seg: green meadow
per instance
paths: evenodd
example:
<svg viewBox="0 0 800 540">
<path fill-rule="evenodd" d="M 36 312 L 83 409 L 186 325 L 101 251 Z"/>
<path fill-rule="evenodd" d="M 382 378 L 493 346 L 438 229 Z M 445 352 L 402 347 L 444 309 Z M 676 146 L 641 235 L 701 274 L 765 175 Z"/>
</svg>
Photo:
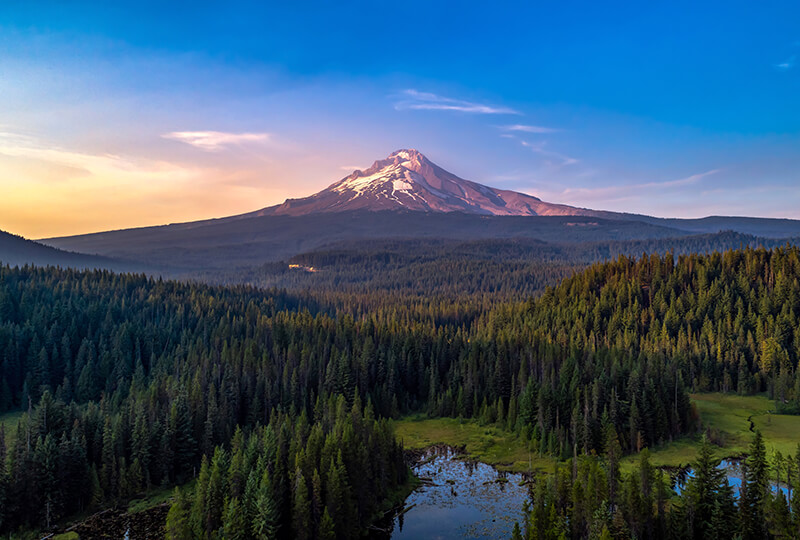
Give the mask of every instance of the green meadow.
<svg viewBox="0 0 800 540">
<path fill-rule="evenodd" d="M 16 439 L 16 431 L 18 423 L 23 414 L 23 411 L 15 411 L 2 414 L 0 414 L 0 426 L 3 426 L 5 433 L 5 437 L 6 445 L 10 447 Z"/>
<path fill-rule="evenodd" d="M 712 438 L 718 445 L 718 458 L 745 454 L 752 439 L 751 423 L 764 434 L 768 456 L 779 450 L 784 455 L 795 455 L 800 441 L 800 416 L 781 415 L 773 414 L 774 402 L 764 395 L 746 396 L 718 393 L 691 394 L 692 402 L 696 407 L 703 430 L 712 433 Z M 534 470 L 551 471 L 555 462 L 551 457 L 538 457 L 538 452 L 529 450 L 527 443 L 515 434 L 495 425 L 482 425 L 472 419 L 430 418 L 416 414 L 394 421 L 396 435 L 407 449 L 422 449 L 438 443 L 464 447 L 470 457 L 506 470 L 521 471 Z M 651 449 L 651 460 L 656 466 L 676 467 L 690 464 L 696 458 L 701 436 L 697 433 Z M 622 465 L 627 470 L 639 460 L 635 454 L 624 458 Z"/>
<path fill-rule="evenodd" d="M 470 457 L 504 470 L 523 471 L 529 470 L 547 472 L 552 471 L 555 460 L 548 457 L 539 457 L 537 452 L 529 451 L 527 443 L 514 433 L 493 425 L 481 425 L 475 420 L 448 418 L 427 418 L 423 416 L 409 416 L 395 422 L 395 433 L 406 449 L 422 449 L 439 443 L 455 446 L 465 446 L 465 450 Z"/>
</svg>

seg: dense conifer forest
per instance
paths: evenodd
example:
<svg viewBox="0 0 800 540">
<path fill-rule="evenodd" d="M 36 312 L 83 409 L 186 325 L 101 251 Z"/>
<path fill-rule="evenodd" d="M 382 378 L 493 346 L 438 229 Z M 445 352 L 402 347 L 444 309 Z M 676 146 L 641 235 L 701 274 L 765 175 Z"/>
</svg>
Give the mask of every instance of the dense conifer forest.
<svg viewBox="0 0 800 540">
<path fill-rule="evenodd" d="M 625 477 L 618 472 L 618 457 L 667 442 L 698 429 L 688 391 L 768 392 L 786 412 L 800 411 L 800 376 L 797 367 L 800 344 L 800 250 L 789 248 L 745 249 L 707 255 L 653 255 L 636 259 L 624 255 L 581 272 L 554 270 L 564 281 L 531 299 L 532 291 L 499 299 L 477 294 L 422 298 L 404 291 L 302 293 L 164 281 L 143 276 L 29 267 L 0 269 L 0 411 L 25 411 L 17 425 L 0 434 L 0 531 L 50 526 L 67 517 L 123 501 L 156 486 L 182 485 L 194 479 L 194 488 L 178 492 L 166 526 L 171 538 L 354 538 L 364 533 L 388 497 L 408 482 L 407 462 L 387 420 L 410 412 L 477 419 L 506 426 L 542 454 L 564 459 L 558 473 L 536 479 L 530 520 L 520 525 L 530 538 L 587 537 L 661 537 L 686 522 L 694 538 L 706 537 L 708 519 L 728 522 L 729 498 L 719 495 L 720 510 L 709 510 L 707 492 L 724 492 L 713 479 L 676 499 L 643 454 L 639 473 Z M 765 490 L 757 438 L 751 456 L 753 514 L 748 519 L 757 524 L 774 502 Z M 486 269 L 485 283 L 504 278 L 502 263 Z M 742 524 L 745 538 L 760 538 L 761 533 Z"/>
<path fill-rule="evenodd" d="M 718 469 L 713 446 L 704 436 L 694 465 L 692 475 L 679 495 L 675 495 L 666 474 L 652 465 L 648 448 L 640 452 L 637 466 L 628 474 L 619 473 L 619 441 L 610 433 L 605 456 L 576 457 L 558 466 L 554 475 L 536 477 L 532 488 L 532 501 L 526 508 L 526 518 L 521 526 L 516 523 L 512 540 L 553 540 L 570 538 L 609 539 L 648 538 L 682 540 L 704 540 L 709 538 L 754 540 L 772 538 L 791 539 L 800 537 L 800 467 L 800 444 L 796 454 L 777 466 L 768 460 L 762 435 L 755 431 L 747 459 L 742 464 L 742 481 L 738 498 L 722 470 Z M 791 493 L 788 499 L 783 490 L 772 491 L 769 483 L 777 480 Z"/>
<path fill-rule="evenodd" d="M 527 238 L 468 240 L 408 238 L 352 241 L 337 243 L 291 257 L 286 262 L 271 262 L 259 266 L 174 275 L 216 284 L 249 284 L 261 287 L 278 287 L 292 290 L 335 291 L 339 293 L 373 295 L 377 292 L 420 299 L 445 298 L 450 301 L 480 298 L 483 303 L 510 302 L 538 294 L 591 264 L 614 259 L 619 256 L 640 257 L 644 254 L 672 254 L 676 256 L 725 250 L 763 247 L 770 248 L 799 243 L 796 238 L 783 239 L 767 238 L 729 231 L 669 238 L 567 243 L 556 243 Z"/>
</svg>

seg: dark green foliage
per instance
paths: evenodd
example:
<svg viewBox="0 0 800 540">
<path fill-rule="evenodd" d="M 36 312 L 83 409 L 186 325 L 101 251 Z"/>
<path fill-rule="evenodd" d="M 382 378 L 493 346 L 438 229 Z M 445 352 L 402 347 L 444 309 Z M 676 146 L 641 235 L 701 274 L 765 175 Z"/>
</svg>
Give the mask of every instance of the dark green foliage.
<svg viewBox="0 0 800 540">
<path fill-rule="evenodd" d="M 653 536 L 686 525 L 685 534 L 696 536 L 731 513 L 728 497 L 675 504 L 686 516 L 678 522 L 665 516 L 668 505 L 658 478 L 645 458 L 639 475 L 624 477 L 618 471 L 621 456 L 673 439 L 695 428 L 687 390 L 767 391 L 787 403 L 800 402 L 797 364 L 800 341 L 800 259 L 797 249 L 745 250 L 701 256 L 626 258 L 588 268 L 535 300 L 500 303 L 479 298 L 420 299 L 376 293 L 299 295 L 243 287 L 227 288 L 153 280 L 142 276 L 52 269 L 0 269 L 0 406 L 30 410 L 21 420 L 6 459 L 0 481 L 2 531 L 52 523 L 76 513 L 129 499 L 150 487 L 199 480 L 187 519 L 195 536 L 213 532 L 235 536 L 243 520 L 257 537 L 336 535 L 338 539 L 358 535 L 379 502 L 407 475 L 400 449 L 383 418 L 422 409 L 433 415 L 472 417 L 513 428 L 541 452 L 588 462 L 538 482 L 529 529 L 548 523 L 564 535 Z M 742 521 L 756 537 L 773 513 L 775 530 L 789 527 L 765 490 L 765 469 L 756 447 L 746 468 Z M 725 489 L 712 478 L 701 491 Z M 564 505 L 572 491 L 575 505 L 566 514 Z M 591 456 L 607 456 L 607 466 L 598 465 Z"/>
<path fill-rule="evenodd" d="M 182 491 L 176 486 L 173 497 L 173 502 L 167 515 L 165 530 L 165 534 L 166 540 L 189 540 L 192 538 L 191 529 L 189 522 L 189 507 Z"/>
<path fill-rule="evenodd" d="M 710 533 L 713 517 L 716 506 L 716 496 L 723 480 L 721 471 L 716 468 L 718 460 L 714 460 L 713 449 L 705 434 L 702 440 L 697 459 L 693 465 L 694 475 L 687 483 L 685 496 L 688 514 L 690 519 L 689 527 L 692 532 L 692 537 L 699 540 L 707 537 Z"/>
<path fill-rule="evenodd" d="M 758 432 L 754 438 L 741 497 L 737 505 L 732 488 L 717 465 L 710 443 L 704 437 L 694 467 L 694 475 L 679 496 L 665 485 L 662 477 L 650 464 L 648 450 L 641 452 L 638 467 L 621 478 L 618 502 L 613 505 L 608 502 L 608 486 L 605 480 L 614 476 L 607 473 L 612 463 L 592 457 L 574 458 L 550 477 L 537 477 L 533 491 L 533 505 L 528 509 L 524 538 L 531 540 L 568 538 L 577 539 L 613 538 L 618 539 L 642 538 L 680 540 L 699 539 L 733 540 L 737 539 L 796 538 L 798 523 L 782 491 L 772 494 L 767 484 L 760 484 L 760 475 L 767 470 L 760 465 L 763 440 Z M 515 529 L 511 537 L 519 538 Z M 761 498 L 757 502 L 756 491 Z"/>
<path fill-rule="evenodd" d="M 304 416 L 297 418 L 278 413 L 273 415 L 267 427 L 255 427 L 241 442 L 244 449 L 242 469 L 249 471 L 252 479 L 261 478 L 259 486 L 246 489 L 242 498 L 230 497 L 220 505 L 220 497 L 226 497 L 222 479 L 231 478 L 235 464 L 220 447 L 216 449 L 210 466 L 204 461 L 197 482 L 195 499 L 191 514 L 195 527 L 195 537 L 213 537 L 213 531 L 220 531 L 223 538 L 315 538 L 318 531 L 328 533 L 331 524 L 336 538 L 356 538 L 362 533 L 359 523 L 367 523 L 376 511 L 383 496 L 405 480 L 407 472 L 401 449 L 394 441 L 392 433 L 386 421 L 368 419 L 361 410 L 348 409 L 342 396 L 332 398 L 318 410 L 324 420 L 310 428 Z M 315 515 L 306 475 L 312 478 L 328 477 L 317 487 L 329 501 L 321 514 Z M 346 481 L 348 477 L 359 477 L 368 493 L 373 494 L 360 507 Z M 370 451 L 361 455 L 348 451 L 354 447 L 365 447 Z M 297 464 L 289 475 L 284 467 L 286 460 Z M 374 470 L 385 470 L 389 477 L 374 477 Z M 279 487 L 283 474 L 289 489 L 284 492 Z M 281 432 L 292 433 L 291 440 L 281 441 Z M 287 444 L 288 454 L 281 449 L 282 442 Z M 335 453 L 337 457 L 334 462 L 327 458 Z M 177 498 L 172 508 L 182 503 Z"/>
<path fill-rule="evenodd" d="M 766 517 L 769 513 L 769 502 L 771 498 L 769 487 L 769 471 L 763 437 L 760 431 L 756 431 L 750 447 L 748 456 L 743 468 L 743 481 L 739 505 L 742 518 L 742 531 L 744 540 L 764 538 L 768 536 Z"/>
</svg>

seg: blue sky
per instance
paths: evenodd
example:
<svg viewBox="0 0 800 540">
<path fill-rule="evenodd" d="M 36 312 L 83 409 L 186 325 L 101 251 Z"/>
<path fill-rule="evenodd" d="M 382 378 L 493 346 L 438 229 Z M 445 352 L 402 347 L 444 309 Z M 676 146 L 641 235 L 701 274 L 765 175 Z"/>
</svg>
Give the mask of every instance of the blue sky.
<svg viewBox="0 0 800 540">
<path fill-rule="evenodd" d="M 524 191 L 554 202 L 664 216 L 694 217 L 713 214 L 800 217 L 800 5 L 795 2 L 643 3 L 441 3 L 429 2 L 179 3 L 55 3 L 10 1 L 0 7 L 0 185 L 0 228 L 34 237 L 58 235 L 220 216 L 252 210 L 316 191 L 401 147 L 415 147 L 458 176 L 499 187 Z"/>
</svg>

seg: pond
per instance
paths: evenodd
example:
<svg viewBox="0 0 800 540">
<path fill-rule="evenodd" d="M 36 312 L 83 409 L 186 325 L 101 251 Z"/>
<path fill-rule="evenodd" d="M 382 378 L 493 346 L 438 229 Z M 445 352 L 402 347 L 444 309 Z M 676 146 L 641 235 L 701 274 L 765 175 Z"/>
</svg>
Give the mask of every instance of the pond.
<svg viewBox="0 0 800 540">
<path fill-rule="evenodd" d="M 524 475 L 502 472 L 487 464 L 470 460 L 450 447 L 434 447 L 425 451 L 412 468 L 414 474 L 422 481 L 422 485 L 407 498 L 403 510 L 394 516 L 391 524 L 384 530 L 392 540 L 425 539 L 481 539 L 510 538 L 515 521 L 523 525 L 523 504 L 531 498 Z M 742 481 L 740 461 L 733 459 L 721 460 L 718 468 L 723 469 L 737 499 Z M 676 475 L 674 489 L 680 494 L 693 474 L 692 469 L 685 469 Z M 790 494 L 785 484 L 778 486 L 772 482 L 773 493 L 780 488 L 788 498 Z"/>
<path fill-rule="evenodd" d="M 733 487 L 734 495 L 738 500 L 739 492 L 743 479 L 741 467 L 741 460 L 737 459 L 724 459 L 718 464 L 717 468 L 724 471 L 728 482 Z M 693 469 L 687 469 L 677 475 L 675 482 L 675 491 L 680 494 L 685 487 L 688 480 L 694 476 Z M 770 486 L 774 495 L 779 488 L 788 500 L 791 495 L 787 486 L 783 482 L 779 487 L 775 482 L 771 482 Z"/>
<path fill-rule="evenodd" d="M 466 460 L 451 448 L 434 448 L 427 451 L 413 468 L 414 472 L 424 483 L 405 500 L 405 511 L 394 518 L 391 539 L 448 539 L 462 538 L 479 539 L 510 538 L 515 521 L 523 522 L 523 504 L 530 497 L 523 475 L 502 472 L 487 464 Z"/>
</svg>

